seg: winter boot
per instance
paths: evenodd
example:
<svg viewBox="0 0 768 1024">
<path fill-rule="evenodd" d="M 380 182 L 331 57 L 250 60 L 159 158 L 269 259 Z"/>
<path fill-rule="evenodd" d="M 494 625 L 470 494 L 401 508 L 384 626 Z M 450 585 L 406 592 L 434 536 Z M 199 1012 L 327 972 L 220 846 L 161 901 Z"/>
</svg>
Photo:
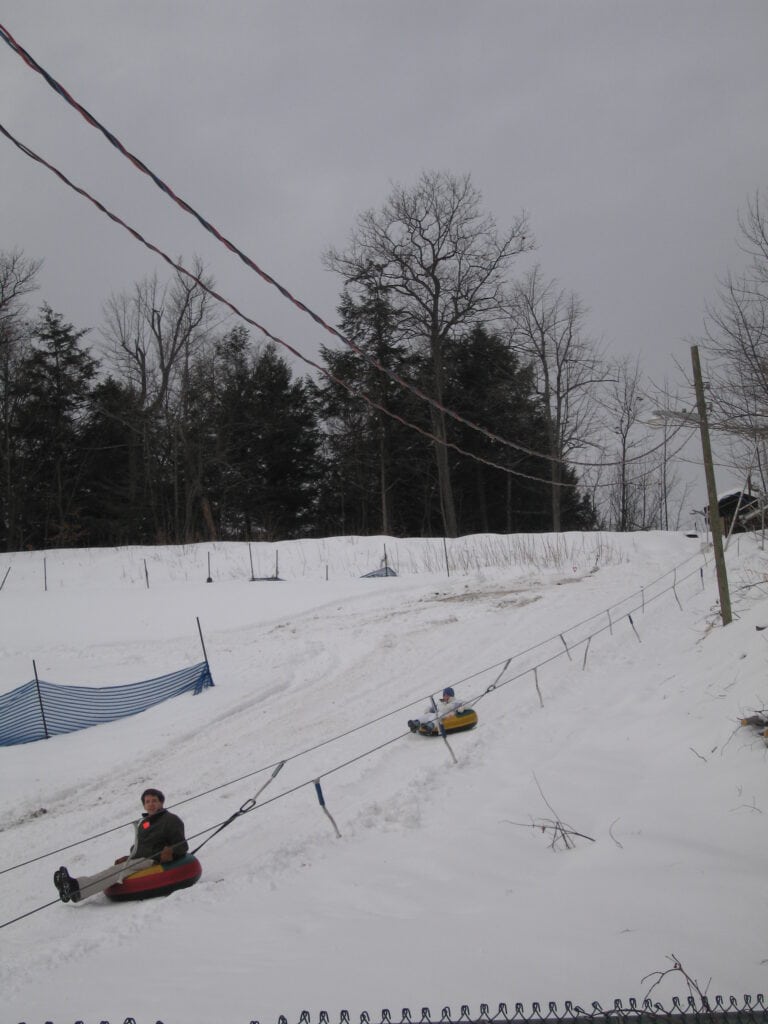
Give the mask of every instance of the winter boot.
<svg viewBox="0 0 768 1024">
<path fill-rule="evenodd" d="M 66 867 L 62 866 L 54 874 L 53 880 L 62 902 L 78 902 L 81 898 L 79 885 L 76 879 L 71 878 Z"/>
</svg>

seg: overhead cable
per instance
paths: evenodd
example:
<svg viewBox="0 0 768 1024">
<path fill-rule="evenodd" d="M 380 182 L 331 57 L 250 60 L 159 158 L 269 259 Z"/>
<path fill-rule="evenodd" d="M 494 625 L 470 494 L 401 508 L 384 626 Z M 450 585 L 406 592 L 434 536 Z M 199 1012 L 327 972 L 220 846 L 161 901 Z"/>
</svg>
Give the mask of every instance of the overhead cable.
<svg viewBox="0 0 768 1024">
<path fill-rule="evenodd" d="M 269 274 L 215 227 L 132 152 L 44 68 L 18 43 L 4 26 L 0 23 L 0 36 L 22 59 L 32 70 L 41 75 L 51 88 L 97 130 L 138 170 L 150 178 L 160 190 L 170 198 L 185 212 L 196 219 L 201 226 L 266 282 L 276 288 L 280 294 L 322 328 L 349 348 L 366 362 L 420 399 L 457 422 L 495 442 L 532 457 L 558 464 L 581 468 L 602 468 L 613 465 L 624 465 L 643 458 L 655 450 L 653 448 L 634 459 L 612 461 L 589 462 L 570 459 L 538 451 L 500 436 L 447 407 L 371 355 L 327 322 Z M 576 486 L 548 480 L 542 481 L 554 486 Z M 515 475 L 534 480 L 540 479 L 506 469 Z M 440 444 L 455 447 L 440 439 L 432 438 Z M 660 442 L 659 448 L 669 442 Z M 500 469 L 496 463 L 487 463 Z"/>
<path fill-rule="evenodd" d="M 517 477 L 548 485 L 575 489 L 579 484 L 564 482 L 556 482 L 517 470 L 463 449 L 453 442 L 439 438 L 433 433 L 410 422 L 333 373 L 325 367 L 305 356 L 289 343 L 272 333 L 268 329 L 239 310 L 234 304 L 204 282 L 201 278 L 146 239 L 136 230 L 111 211 L 84 189 L 70 181 L 66 175 L 15 137 L 7 128 L 0 124 L 0 132 L 29 158 L 44 166 L 70 188 L 87 200 L 113 221 L 125 229 L 138 241 L 161 258 L 176 271 L 194 281 L 201 289 L 232 311 L 235 315 L 261 332 L 269 340 L 287 349 L 294 356 L 343 388 L 355 398 L 364 400 L 367 404 L 439 445 L 451 449 L 468 458 Z"/>
</svg>

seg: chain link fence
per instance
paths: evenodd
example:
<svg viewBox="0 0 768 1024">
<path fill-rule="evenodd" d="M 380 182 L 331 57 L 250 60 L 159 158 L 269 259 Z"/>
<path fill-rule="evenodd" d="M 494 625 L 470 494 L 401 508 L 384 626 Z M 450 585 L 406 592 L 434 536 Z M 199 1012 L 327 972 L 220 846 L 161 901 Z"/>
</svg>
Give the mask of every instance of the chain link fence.
<svg viewBox="0 0 768 1024">
<path fill-rule="evenodd" d="M 511 1011 L 505 1003 L 501 1003 L 496 1011 L 491 1011 L 488 1004 L 480 1003 L 479 1013 L 473 1013 L 468 1005 L 462 1005 L 458 1014 L 446 1006 L 435 1016 L 428 1007 L 416 1012 L 404 1007 L 398 1014 L 383 1008 L 378 1016 L 364 1011 L 356 1019 L 361 1024 L 541 1024 L 586 1024 L 590 1022 L 625 1022 L 629 1024 L 768 1024 L 768 1011 L 762 994 L 753 997 L 746 995 L 740 1001 L 733 997 L 716 996 L 711 999 L 673 998 L 669 1008 L 649 999 L 629 999 L 626 1006 L 618 999 L 606 1010 L 597 1002 L 592 1003 L 590 1010 L 566 1001 L 561 1012 L 555 1002 L 549 1002 L 544 1009 L 540 1003 L 532 1003 L 530 1011 L 521 1003 L 516 1003 Z M 343 1009 L 336 1018 L 321 1010 L 314 1019 L 308 1010 L 300 1014 L 297 1024 L 353 1024 L 353 1016 Z M 114 1024 L 164 1024 L 160 1019 L 127 1017 Z M 288 1016 L 280 1015 L 276 1024 L 290 1024 Z M 241 1024 L 219 1018 L 216 1024 Z M 43 1024 L 70 1024 L 63 1021 L 47 1021 Z M 87 1024 L 84 1020 L 78 1019 L 71 1024 Z M 98 1024 L 110 1024 L 108 1020 L 101 1019 Z M 262 1024 L 253 1019 L 246 1024 Z"/>
</svg>

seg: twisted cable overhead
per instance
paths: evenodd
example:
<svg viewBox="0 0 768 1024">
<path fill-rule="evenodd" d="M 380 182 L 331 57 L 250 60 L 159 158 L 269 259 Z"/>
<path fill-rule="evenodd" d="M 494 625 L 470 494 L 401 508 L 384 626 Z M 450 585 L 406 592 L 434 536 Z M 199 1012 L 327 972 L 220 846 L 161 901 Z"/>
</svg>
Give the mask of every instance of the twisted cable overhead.
<svg viewBox="0 0 768 1024">
<path fill-rule="evenodd" d="M 106 207 L 89 193 L 69 180 L 66 175 L 15 137 L 4 125 L 0 124 L 0 132 L 22 152 L 31 159 L 45 167 L 70 188 L 93 204 L 97 209 L 126 230 L 139 242 L 157 255 L 176 271 L 192 280 L 205 292 L 232 311 L 236 316 L 257 329 L 269 340 L 287 349 L 292 355 L 344 389 L 353 397 L 364 400 L 367 404 L 435 443 L 451 449 L 468 458 L 514 476 L 550 486 L 553 481 L 516 470 L 466 450 L 450 441 L 441 439 L 429 431 L 414 424 L 387 408 L 365 393 L 356 389 L 324 367 L 299 352 L 294 346 L 273 334 L 265 327 L 242 312 L 231 302 L 207 284 L 198 276 L 170 257 Z M 559 481 L 557 486 L 574 489 L 579 485 Z"/>
<path fill-rule="evenodd" d="M 340 341 L 371 366 L 420 399 L 462 425 L 483 435 L 488 439 L 526 455 L 554 463 L 581 468 L 600 468 L 624 464 L 643 459 L 669 441 L 663 442 L 634 459 L 593 462 L 566 460 L 555 455 L 540 452 L 496 434 L 447 407 L 371 355 L 327 322 L 257 264 L 176 192 L 138 157 L 126 148 L 121 141 L 81 104 L 17 42 L 8 30 L 0 23 L 0 36 L 22 59 L 29 67 L 40 75 L 55 92 L 71 106 L 137 169 L 148 177 L 185 212 L 196 219 L 201 226 L 266 282 L 276 288 L 281 295 L 328 333 Z M 489 462 L 491 466 L 522 477 L 552 485 L 553 481 L 524 475 Z M 451 448 L 456 446 L 427 434 L 432 439 Z M 479 457 L 471 456 L 479 461 L 487 461 Z M 576 486 L 558 483 L 557 486 Z M 303 360 L 314 367 L 314 362 Z"/>
</svg>

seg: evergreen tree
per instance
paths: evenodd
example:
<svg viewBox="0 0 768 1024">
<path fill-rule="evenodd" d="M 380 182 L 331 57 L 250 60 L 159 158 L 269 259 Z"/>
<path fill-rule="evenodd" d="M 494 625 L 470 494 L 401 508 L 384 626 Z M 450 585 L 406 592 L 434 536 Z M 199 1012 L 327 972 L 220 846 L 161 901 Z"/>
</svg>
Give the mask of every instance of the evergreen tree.
<svg viewBox="0 0 768 1024">
<path fill-rule="evenodd" d="M 130 387 L 109 376 L 94 387 L 89 396 L 88 413 L 83 426 L 82 443 L 87 459 L 87 474 L 83 488 L 82 512 L 83 542 L 90 546 L 152 543 L 154 539 L 154 518 L 143 483 L 141 432 L 135 428 L 142 416 L 137 397 Z"/>
<path fill-rule="evenodd" d="M 515 444 L 516 448 L 498 443 L 467 427 L 455 423 L 451 430 L 458 446 L 476 458 L 453 454 L 453 470 L 458 516 L 462 532 L 540 532 L 552 529 L 551 508 L 551 467 L 546 455 L 546 421 L 531 365 L 521 365 L 514 351 L 496 335 L 479 326 L 464 338 L 446 347 L 446 402 L 451 409 L 497 436 Z M 563 482 L 561 501 L 563 529 L 586 529 L 595 526 L 590 504 L 578 494 L 575 476 L 568 466 L 560 468 Z M 486 463 L 508 467 L 508 473 Z"/>
<path fill-rule="evenodd" d="M 324 422 L 327 471 L 321 488 L 319 525 L 325 533 L 348 533 L 419 534 L 426 528 L 435 481 L 429 440 L 396 419 L 400 417 L 429 431 L 428 409 L 384 371 L 377 369 L 374 362 L 402 377 L 413 376 L 419 361 L 400 339 L 396 313 L 373 284 L 357 302 L 345 291 L 339 307 L 341 330 L 361 351 L 323 349 L 323 357 L 332 377 L 323 379 L 313 387 L 319 413 Z"/>
<path fill-rule="evenodd" d="M 9 251 L 0 251 L 0 548 L 13 551 L 22 543 L 20 531 L 23 525 L 22 494 L 25 480 L 19 460 L 17 418 L 26 396 L 21 377 L 24 361 L 28 352 L 30 331 L 26 316 L 25 296 L 37 288 L 37 276 L 42 262 L 28 259 L 21 250 L 13 249 Z"/>
<path fill-rule="evenodd" d="M 461 423 L 452 423 L 451 432 L 460 448 L 474 455 L 475 459 L 451 453 L 459 523 L 463 533 L 532 531 L 543 529 L 548 471 L 545 460 L 530 456 L 525 450 L 540 450 L 543 428 L 541 411 L 533 391 L 532 375 L 529 368 L 521 367 L 514 354 L 497 336 L 478 326 L 466 337 L 446 346 L 446 401 L 449 407 L 470 421 L 519 446 L 514 448 L 499 444 Z M 509 473 L 491 466 L 488 462 L 509 468 Z"/>
<path fill-rule="evenodd" d="M 17 386 L 24 397 L 19 409 L 16 422 L 18 459 L 18 470 L 25 484 L 21 496 L 19 540 L 24 544 L 45 547 L 77 543 L 82 533 L 81 511 L 86 463 L 82 442 L 83 418 L 98 362 L 78 344 L 87 331 L 77 331 L 45 304 L 32 334 L 32 347 L 21 365 Z"/>
<path fill-rule="evenodd" d="M 320 472 L 318 428 L 306 381 L 293 379 L 290 367 L 271 343 L 251 353 L 247 330 L 237 327 L 217 345 L 215 403 L 211 422 L 215 437 L 215 455 L 210 461 L 203 479 L 221 536 L 246 539 L 302 536 L 313 530 Z"/>
</svg>

